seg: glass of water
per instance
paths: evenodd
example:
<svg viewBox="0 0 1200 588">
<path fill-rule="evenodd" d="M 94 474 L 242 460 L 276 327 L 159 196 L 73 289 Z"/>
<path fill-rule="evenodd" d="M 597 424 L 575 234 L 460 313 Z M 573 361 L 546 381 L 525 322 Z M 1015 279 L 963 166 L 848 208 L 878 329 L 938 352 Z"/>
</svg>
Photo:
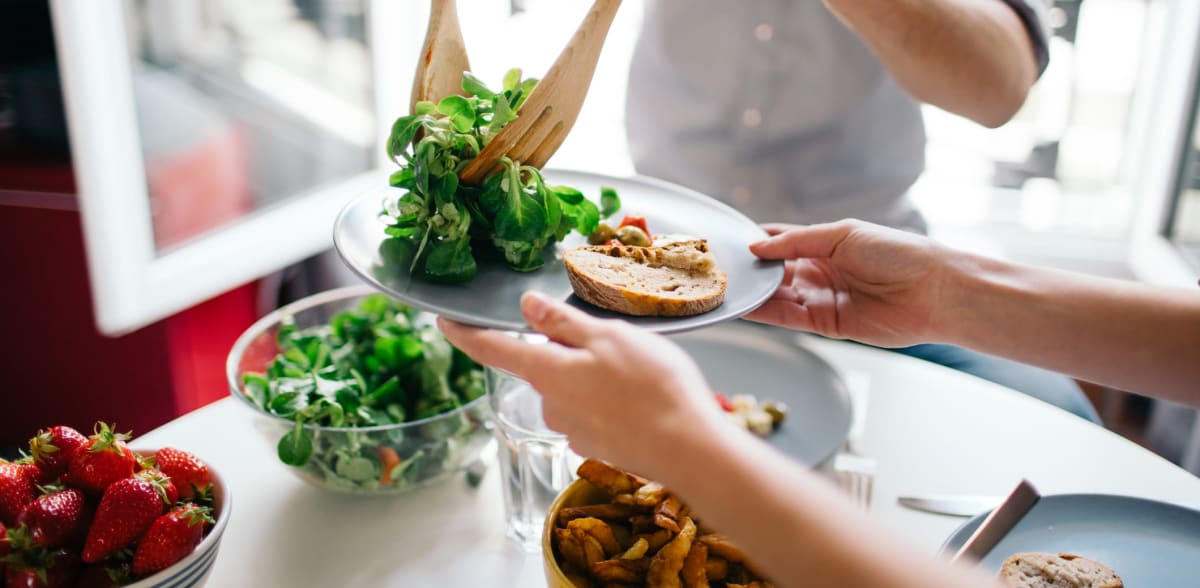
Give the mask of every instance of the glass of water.
<svg viewBox="0 0 1200 588">
<path fill-rule="evenodd" d="M 487 387 L 495 424 L 507 534 L 529 552 L 539 552 L 544 521 L 550 505 L 560 492 L 576 478 L 576 469 L 583 459 L 570 450 L 565 436 L 548 428 L 542 417 L 541 397 L 527 382 L 500 370 L 487 368 Z"/>
</svg>

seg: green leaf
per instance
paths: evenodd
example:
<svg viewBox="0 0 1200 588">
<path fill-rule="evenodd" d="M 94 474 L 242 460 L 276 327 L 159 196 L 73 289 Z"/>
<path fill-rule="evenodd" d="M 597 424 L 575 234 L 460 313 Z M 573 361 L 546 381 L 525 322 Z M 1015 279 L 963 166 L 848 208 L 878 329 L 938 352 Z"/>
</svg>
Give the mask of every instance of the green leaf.
<svg viewBox="0 0 1200 588">
<path fill-rule="evenodd" d="M 476 116 L 475 110 L 470 101 L 463 97 L 457 95 L 453 95 L 442 99 L 438 106 L 438 111 L 448 116 L 456 131 L 460 133 L 467 133 L 473 129 Z"/>
<path fill-rule="evenodd" d="M 520 88 L 521 82 L 521 76 L 522 72 L 520 68 L 514 68 L 507 71 L 503 79 L 502 87 L 504 92 L 514 93 Z"/>
<path fill-rule="evenodd" d="M 353 456 L 346 454 L 340 454 L 335 464 L 335 472 L 341 477 L 354 482 L 363 482 L 377 477 L 377 467 L 375 462 L 367 458 L 360 456 Z"/>
<path fill-rule="evenodd" d="M 463 72 L 462 89 L 467 93 L 483 99 L 494 99 L 495 93 L 488 88 L 482 81 L 470 72 Z"/>
<path fill-rule="evenodd" d="M 278 443 L 277 452 L 279 459 L 285 464 L 299 467 L 307 464 L 313 453 L 313 445 L 308 433 L 302 426 L 302 422 L 298 419 L 293 429 L 283 436 Z"/>
<path fill-rule="evenodd" d="M 560 224 L 563 214 L 561 203 L 558 196 L 546 188 L 547 187 L 539 180 L 536 185 L 538 195 L 546 211 L 546 226 L 552 230 L 556 229 Z"/>
<path fill-rule="evenodd" d="M 243 394 L 257 405 L 265 408 L 269 386 L 269 382 L 264 375 L 255 373 L 246 373 L 243 377 Z"/>
<path fill-rule="evenodd" d="M 413 114 L 418 115 L 428 115 L 436 112 L 436 105 L 431 101 L 419 101 L 414 105 Z"/>
<path fill-rule="evenodd" d="M 457 200 L 455 196 L 457 192 L 459 184 L 458 176 L 453 173 L 450 173 L 430 182 L 430 189 L 435 200 L 439 207 L 445 206 L 451 204 Z"/>
<path fill-rule="evenodd" d="M 564 202 L 571 204 L 578 204 L 585 198 L 582 192 L 574 188 L 566 186 L 546 186 Z"/>
<path fill-rule="evenodd" d="M 530 242 L 537 240 L 546 233 L 546 214 L 544 208 L 531 197 L 521 194 L 516 205 L 505 208 L 497 214 L 495 224 L 495 235 L 499 238 L 507 241 Z"/>
<path fill-rule="evenodd" d="M 602 187 L 600 200 L 601 204 L 601 208 L 600 213 L 601 217 L 606 218 L 617 212 L 621 207 L 621 201 L 616 191 L 609 187 Z"/>
<path fill-rule="evenodd" d="M 388 157 L 394 161 L 401 155 L 406 152 L 410 143 L 420 128 L 426 117 L 422 115 L 410 115 L 396 119 L 394 123 L 386 146 Z"/>
<path fill-rule="evenodd" d="M 393 173 L 389 177 L 389 184 L 394 187 L 411 190 L 415 187 L 415 183 L 412 169 L 407 167 Z"/>
<path fill-rule="evenodd" d="M 589 235 L 596 230 L 599 224 L 600 214 L 595 204 L 591 200 L 583 199 L 578 206 L 578 213 L 575 219 L 575 228 L 577 232 L 583 235 Z"/>
<path fill-rule="evenodd" d="M 518 100 L 512 105 L 513 111 L 519 111 L 532 92 L 539 82 L 539 80 L 535 78 L 528 78 L 522 82 L 520 94 Z"/>
<path fill-rule="evenodd" d="M 446 283 L 463 283 L 468 282 L 474 278 L 477 272 L 477 265 L 471 250 L 469 239 L 465 238 L 454 240 L 443 240 L 433 245 L 426 260 L 424 270 L 425 276 L 435 282 Z"/>
</svg>

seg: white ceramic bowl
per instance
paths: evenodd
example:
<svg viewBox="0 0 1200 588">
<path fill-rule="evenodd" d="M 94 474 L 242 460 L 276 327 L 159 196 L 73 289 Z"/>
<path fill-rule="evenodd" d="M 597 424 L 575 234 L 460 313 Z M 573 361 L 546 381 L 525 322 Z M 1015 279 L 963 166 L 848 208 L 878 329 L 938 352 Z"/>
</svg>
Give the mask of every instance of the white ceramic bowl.
<svg viewBox="0 0 1200 588">
<path fill-rule="evenodd" d="M 193 552 L 171 566 L 152 575 L 126 585 L 122 588 L 190 588 L 202 586 L 206 583 L 218 553 L 221 539 L 230 517 L 232 503 L 229 488 L 212 463 L 205 461 L 212 478 L 214 502 L 213 515 L 216 522 Z M 153 455 L 154 451 L 143 449 L 136 449 L 136 453 Z"/>
</svg>

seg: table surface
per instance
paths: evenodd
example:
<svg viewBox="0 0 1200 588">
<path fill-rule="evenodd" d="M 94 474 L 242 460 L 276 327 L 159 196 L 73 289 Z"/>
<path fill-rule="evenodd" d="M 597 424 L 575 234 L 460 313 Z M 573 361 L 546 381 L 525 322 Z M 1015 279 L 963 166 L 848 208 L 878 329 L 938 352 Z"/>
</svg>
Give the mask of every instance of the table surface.
<svg viewBox="0 0 1200 588">
<path fill-rule="evenodd" d="M 132 445 L 147 448 L 169 445 L 191 450 L 215 466 L 226 479 L 233 498 L 233 511 L 208 585 L 229 588 L 243 586 L 544 586 L 540 554 L 528 555 L 504 536 L 499 478 L 493 462 L 479 487 L 471 489 L 461 476 L 399 497 L 352 497 L 332 493 L 304 484 L 275 459 L 275 436 L 249 408 L 226 399 L 186 415 L 138 438 Z M 1039 401 L 966 374 L 898 354 L 849 343 L 797 335 L 797 342 L 817 353 L 857 385 L 870 391 L 860 451 L 878 461 L 871 516 L 933 553 L 964 519 L 908 510 L 896 504 L 896 496 L 912 494 L 1005 494 L 1022 477 L 1030 479 L 1044 494 L 1084 492 L 1132 495 L 1192 506 L 1200 503 L 1200 479 L 1120 436 Z"/>
</svg>

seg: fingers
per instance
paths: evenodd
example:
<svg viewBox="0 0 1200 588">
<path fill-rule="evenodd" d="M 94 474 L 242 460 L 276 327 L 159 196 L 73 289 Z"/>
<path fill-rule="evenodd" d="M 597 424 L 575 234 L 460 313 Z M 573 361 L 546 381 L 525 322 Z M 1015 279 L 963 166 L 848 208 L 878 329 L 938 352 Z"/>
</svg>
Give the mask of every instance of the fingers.
<svg viewBox="0 0 1200 588">
<path fill-rule="evenodd" d="M 813 318 L 806 307 L 793 301 L 780 298 L 770 300 L 742 317 L 751 321 L 774 325 L 797 330 L 811 331 L 815 329 Z"/>
<path fill-rule="evenodd" d="M 572 347 L 584 347 L 602 328 L 602 323 L 581 311 L 562 302 L 553 300 L 538 292 L 526 291 L 521 298 L 521 310 L 531 327 L 556 342 Z"/>
<path fill-rule="evenodd" d="M 799 225 L 784 223 L 764 223 L 759 226 L 771 236 L 777 235 L 790 229 L 798 227 Z"/>
<path fill-rule="evenodd" d="M 527 380 L 533 371 L 570 359 L 571 350 L 552 344 L 535 344 L 527 342 L 503 332 L 468 326 L 439 317 L 438 325 L 447 340 L 479 363 L 507 371 Z"/>
<path fill-rule="evenodd" d="M 789 259 L 829 257 L 841 242 L 848 237 L 855 228 L 853 223 L 842 221 L 841 222 L 803 226 L 779 225 L 767 225 L 763 227 L 773 236 L 750 245 L 751 252 L 762 259 Z"/>
</svg>

